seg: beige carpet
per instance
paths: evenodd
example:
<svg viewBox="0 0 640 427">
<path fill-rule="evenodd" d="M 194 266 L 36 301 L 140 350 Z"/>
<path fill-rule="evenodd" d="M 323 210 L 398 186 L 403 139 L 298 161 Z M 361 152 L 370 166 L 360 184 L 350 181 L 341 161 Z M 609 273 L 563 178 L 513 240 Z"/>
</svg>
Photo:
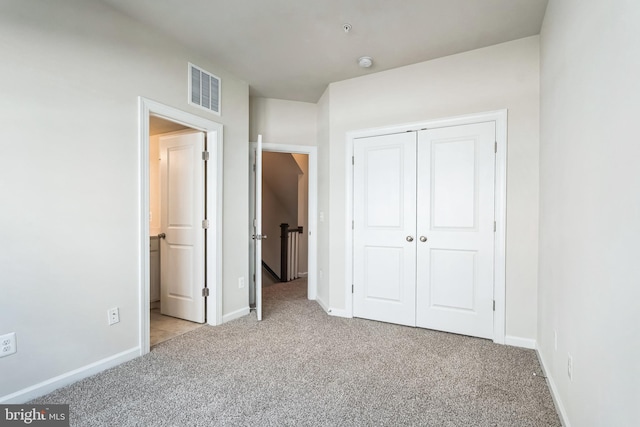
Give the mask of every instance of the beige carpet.
<svg viewBox="0 0 640 427">
<path fill-rule="evenodd" d="M 295 281 L 267 287 L 264 291 L 264 320 L 258 323 L 253 315 L 216 327 L 205 326 L 158 345 L 147 355 L 37 399 L 34 403 L 67 403 L 71 405 L 72 425 L 84 426 L 381 426 L 560 426 L 545 379 L 532 375 L 541 369 L 533 351 L 497 345 L 485 340 L 358 319 L 344 319 L 327 316 L 315 302 L 307 300 L 305 282 Z"/>
</svg>

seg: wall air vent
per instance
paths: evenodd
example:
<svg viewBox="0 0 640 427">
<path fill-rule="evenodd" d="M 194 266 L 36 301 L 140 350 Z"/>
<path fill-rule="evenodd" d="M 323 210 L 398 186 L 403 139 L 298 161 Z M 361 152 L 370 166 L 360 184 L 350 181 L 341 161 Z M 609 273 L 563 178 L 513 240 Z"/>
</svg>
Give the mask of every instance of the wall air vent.
<svg viewBox="0 0 640 427">
<path fill-rule="evenodd" d="M 189 104 L 198 106 L 214 113 L 220 115 L 220 104 L 221 82 L 220 78 L 190 63 L 189 64 Z"/>
</svg>

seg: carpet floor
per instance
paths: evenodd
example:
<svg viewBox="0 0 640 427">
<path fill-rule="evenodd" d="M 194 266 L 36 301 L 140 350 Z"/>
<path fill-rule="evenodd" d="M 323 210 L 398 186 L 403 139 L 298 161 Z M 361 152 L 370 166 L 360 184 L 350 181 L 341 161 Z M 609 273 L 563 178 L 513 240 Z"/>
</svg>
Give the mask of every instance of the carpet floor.
<svg viewBox="0 0 640 427">
<path fill-rule="evenodd" d="M 305 282 L 295 281 L 264 288 L 264 320 L 258 323 L 254 314 L 216 327 L 205 326 L 158 345 L 149 354 L 58 390 L 31 402 L 44 404 L 69 403 L 71 411 L 71 425 L 80 426 L 433 426 L 561 426 L 546 381 L 542 378 L 539 364 L 534 351 L 495 344 L 487 340 L 359 319 L 343 319 L 326 315 L 316 302 L 307 300 Z"/>
</svg>

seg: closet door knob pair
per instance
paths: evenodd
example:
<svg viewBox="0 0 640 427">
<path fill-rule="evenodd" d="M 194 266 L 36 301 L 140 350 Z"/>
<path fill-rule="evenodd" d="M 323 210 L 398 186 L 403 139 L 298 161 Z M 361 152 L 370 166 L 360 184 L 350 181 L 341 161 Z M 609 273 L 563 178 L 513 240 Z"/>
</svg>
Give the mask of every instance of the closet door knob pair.
<svg viewBox="0 0 640 427">
<path fill-rule="evenodd" d="M 422 242 L 426 242 L 427 241 L 427 237 L 423 236 L 422 236 L 418 239 Z M 411 242 L 415 239 L 411 236 L 407 236 L 406 239 L 409 242 Z"/>
</svg>

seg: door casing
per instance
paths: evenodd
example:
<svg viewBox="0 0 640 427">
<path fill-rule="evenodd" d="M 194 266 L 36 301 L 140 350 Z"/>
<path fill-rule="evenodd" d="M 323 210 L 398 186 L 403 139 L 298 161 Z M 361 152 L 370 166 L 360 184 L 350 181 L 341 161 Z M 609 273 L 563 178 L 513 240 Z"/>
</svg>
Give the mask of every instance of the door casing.
<svg viewBox="0 0 640 427">
<path fill-rule="evenodd" d="M 207 255 L 206 260 L 207 282 L 210 298 L 207 304 L 207 324 L 218 325 L 222 323 L 222 224 L 223 190 L 223 125 L 143 97 L 138 97 L 139 123 L 138 155 L 139 159 L 139 240 L 138 244 L 139 262 L 139 340 L 140 356 L 150 351 L 150 315 L 149 311 L 150 297 L 149 210 L 149 116 L 154 115 L 206 133 L 207 137 L 207 148 L 209 155 L 206 185 L 206 201 L 208 218 L 210 225 L 206 236 Z"/>
<path fill-rule="evenodd" d="M 495 182 L 495 206 L 496 230 L 494 238 L 494 295 L 495 305 L 493 342 L 505 345 L 506 326 L 505 322 L 506 302 L 506 171 L 507 145 L 507 109 L 495 111 L 438 119 L 378 128 L 351 131 L 346 133 L 345 167 L 345 210 L 346 220 L 344 226 L 346 262 L 345 267 L 345 317 L 353 317 L 353 303 L 352 284 L 354 279 L 353 256 L 353 235 L 352 224 L 354 219 L 353 204 L 354 197 L 353 190 L 353 155 L 354 139 L 431 128 L 436 128 L 494 121 L 496 125 L 496 159 Z"/>
</svg>

